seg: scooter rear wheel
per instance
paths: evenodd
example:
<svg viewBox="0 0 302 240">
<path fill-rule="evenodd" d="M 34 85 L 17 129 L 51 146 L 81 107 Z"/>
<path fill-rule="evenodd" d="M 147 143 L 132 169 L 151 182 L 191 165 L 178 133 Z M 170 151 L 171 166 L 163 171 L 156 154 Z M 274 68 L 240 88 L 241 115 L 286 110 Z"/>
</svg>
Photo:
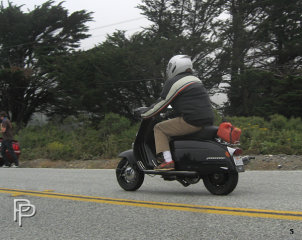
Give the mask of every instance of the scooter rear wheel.
<svg viewBox="0 0 302 240">
<path fill-rule="evenodd" d="M 215 195 L 226 195 L 230 193 L 236 188 L 238 181 L 238 173 L 215 173 L 203 177 L 203 181 L 205 186 L 209 192 Z"/>
<path fill-rule="evenodd" d="M 119 163 L 116 169 L 116 174 L 117 180 L 119 184 L 124 190 L 129 191 L 134 191 L 140 188 L 144 180 L 144 172 L 143 172 L 135 165 L 130 165 L 130 164 L 128 160 L 129 159 L 123 158 Z"/>
</svg>

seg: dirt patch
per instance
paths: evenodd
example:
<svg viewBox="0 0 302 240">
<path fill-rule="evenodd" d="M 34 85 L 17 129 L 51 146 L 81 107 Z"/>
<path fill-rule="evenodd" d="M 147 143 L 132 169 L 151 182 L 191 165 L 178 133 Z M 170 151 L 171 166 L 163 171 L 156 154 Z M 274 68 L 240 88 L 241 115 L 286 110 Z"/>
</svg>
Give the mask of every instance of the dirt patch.
<svg viewBox="0 0 302 240">
<path fill-rule="evenodd" d="M 120 159 L 118 158 L 116 159 L 109 159 L 87 160 L 82 160 L 66 161 L 60 160 L 54 161 L 46 159 L 39 159 L 27 161 L 20 161 L 20 167 L 29 168 L 67 168 L 90 169 L 115 169 Z M 302 155 L 287 155 L 282 154 L 278 155 L 256 155 L 256 160 L 251 160 L 249 164 L 246 166 L 246 170 L 302 170 Z"/>
<path fill-rule="evenodd" d="M 20 167 L 29 168 L 68 168 L 89 169 L 115 169 L 120 159 L 110 159 L 88 160 L 81 160 L 67 161 L 59 160 L 55 161 L 46 159 L 35 159 L 37 160 L 23 161 L 25 162 L 20 161 Z"/>
<path fill-rule="evenodd" d="M 280 154 L 278 155 L 255 155 L 256 159 L 255 160 L 251 160 L 249 164 L 246 167 L 247 170 L 302 170 L 302 155 L 290 155 Z"/>
</svg>

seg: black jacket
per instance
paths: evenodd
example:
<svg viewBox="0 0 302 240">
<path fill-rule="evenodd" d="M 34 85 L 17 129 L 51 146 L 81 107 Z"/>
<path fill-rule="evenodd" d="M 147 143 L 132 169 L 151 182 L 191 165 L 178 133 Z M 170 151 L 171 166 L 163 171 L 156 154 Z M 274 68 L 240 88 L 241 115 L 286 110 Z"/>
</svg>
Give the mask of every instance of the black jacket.
<svg viewBox="0 0 302 240">
<path fill-rule="evenodd" d="M 167 107 L 170 103 L 171 104 L 177 116 L 182 116 L 187 123 L 197 126 L 212 125 L 214 120 L 214 116 L 209 97 L 206 90 L 200 80 L 196 77 L 189 73 L 182 73 L 167 81 L 164 86 L 159 100 L 148 109 L 142 116 L 142 117 L 146 118 L 151 117 L 157 114 Z"/>
</svg>

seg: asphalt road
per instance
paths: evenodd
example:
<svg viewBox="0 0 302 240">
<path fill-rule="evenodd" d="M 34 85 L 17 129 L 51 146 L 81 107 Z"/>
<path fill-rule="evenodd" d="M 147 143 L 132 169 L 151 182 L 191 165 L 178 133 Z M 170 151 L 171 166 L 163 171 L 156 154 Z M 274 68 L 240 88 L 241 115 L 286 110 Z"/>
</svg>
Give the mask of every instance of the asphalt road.
<svg viewBox="0 0 302 240">
<path fill-rule="evenodd" d="M 205 188 L 202 182 L 185 188 L 177 182 L 165 182 L 159 176 L 153 177 L 146 176 L 145 181 L 141 188 L 135 192 L 127 192 L 121 189 L 116 181 L 114 170 L 54 169 L 0 169 L 0 239 L 132 239 L 233 239 L 302 239 L 302 171 L 251 171 L 240 174 L 238 187 L 229 196 L 213 196 Z M 25 199 L 35 206 L 36 210 L 35 216 L 22 219 L 22 227 L 19 227 L 18 222 L 14 222 L 14 199 Z"/>
</svg>

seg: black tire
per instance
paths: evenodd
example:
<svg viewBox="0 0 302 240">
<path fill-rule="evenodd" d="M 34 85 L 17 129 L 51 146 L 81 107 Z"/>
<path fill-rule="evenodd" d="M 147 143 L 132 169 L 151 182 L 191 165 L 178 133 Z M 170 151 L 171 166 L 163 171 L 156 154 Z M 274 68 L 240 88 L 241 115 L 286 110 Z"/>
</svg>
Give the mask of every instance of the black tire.
<svg viewBox="0 0 302 240">
<path fill-rule="evenodd" d="M 144 180 L 144 172 L 139 169 L 136 165 L 130 165 L 130 164 L 128 160 L 129 159 L 123 158 L 119 163 L 116 169 L 116 174 L 117 180 L 119 184 L 124 190 L 129 191 L 134 191 L 140 188 Z"/>
<path fill-rule="evenodd" d="M 236 188 L 238 181 L 238 173 L 215 173 L 203 177 L 203 181 L 206 188 L 209 192 L 215 195 L 226 195 L 230 193 Z"/>
</svg>

